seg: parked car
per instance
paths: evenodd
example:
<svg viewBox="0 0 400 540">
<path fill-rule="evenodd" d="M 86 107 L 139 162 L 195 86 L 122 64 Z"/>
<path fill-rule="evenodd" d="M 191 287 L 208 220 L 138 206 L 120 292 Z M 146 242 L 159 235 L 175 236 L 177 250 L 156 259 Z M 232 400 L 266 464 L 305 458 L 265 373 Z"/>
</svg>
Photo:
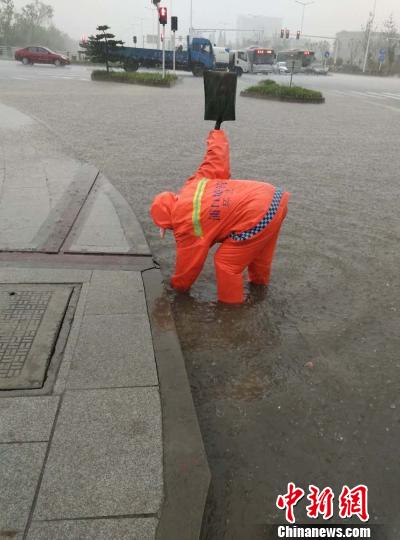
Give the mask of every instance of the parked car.
<svg viewBox="0 0 400 540">
<path fill-rule="evenodd" d="M 276 73 L 281 74 L 285 74 L 289 73 L 289 70 L 287 66 L 286 62 L 282 61 L 281 62 L 277 62 L 277 63 L 273 65 L 273 72 Z"/>
<path fill-rule="evenodd" d="M 329 68 L 324 66 L 323 64 L 312 64 L 302 69 L 302 72 L 307 74 L 326 75 L 328 74 Z"/>
<path fill-rule="evenodd" d="M 22 49 L 18 49 L 15 53 L 15 60 L 20 61 L 25 65 L 37 63 L 48 64 L 53 64 L 56 66 L 63 66 L 71 63 L 70 62 L 69 58 L 63 55 L 54 52 L 47 48 L 39 46 L 30 46 Z"/>
</svg>

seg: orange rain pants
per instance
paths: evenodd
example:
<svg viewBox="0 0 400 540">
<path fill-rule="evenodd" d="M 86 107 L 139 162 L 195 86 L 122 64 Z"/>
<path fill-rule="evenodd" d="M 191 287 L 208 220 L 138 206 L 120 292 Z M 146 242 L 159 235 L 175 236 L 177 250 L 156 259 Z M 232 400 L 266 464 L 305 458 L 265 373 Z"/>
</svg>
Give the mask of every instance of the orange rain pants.
<svg viewBox="0 0 400 540">
<path fill-rule="evenodd" d="M 240 234 L 258 225 L 271 208 L 276 190 L 274 186 L 265 182 L 250 180 L 231 180 L 230 175 L 229 144 L 224 131 L 214 130 L 209 133 L 206 155 L 201 165 L 194 175 L 188 179 L 179 193 L 165 192 L 156 196 L 150 210 L 154 222 L 161 228 L 173 230 L 177 246 L 175 272 L 171 279 L 171 285 L 178 290 L 184 291 L 189 289 L 201 272 L 210 248 L 217 243 L 221 244 L 214 257 L 219 301 L 230 303 L 240 303 L 244 301 L 243 288 L 243 271 L 248 268 L 250 281 L 259 284 L 267 284 L 270 276 L 272 260 L 281 224 L 286 215 L 289 193 L 283 192 L 275 214 L 266 227 L 247 240 L 235 240 L 230 237 L 231 233 Z"/>
<path fill-rule="evenodd" d="M 273 220 L 265 229 L 248 240 L 242 241 L 237 241 L 229 238 L 222 243 L 215 254 L 214 259 L 218 291 L 218 300 L 225 303 L 242 303 L 244 299 L 243 284 L 243 272 L 248 268 L 248 281 L 256 285 L 265 285 L 269 283 L 273 258 L 281 226 L 287 213 L 287 202 L 280 205 L 279 209 Z"/>
</svg>

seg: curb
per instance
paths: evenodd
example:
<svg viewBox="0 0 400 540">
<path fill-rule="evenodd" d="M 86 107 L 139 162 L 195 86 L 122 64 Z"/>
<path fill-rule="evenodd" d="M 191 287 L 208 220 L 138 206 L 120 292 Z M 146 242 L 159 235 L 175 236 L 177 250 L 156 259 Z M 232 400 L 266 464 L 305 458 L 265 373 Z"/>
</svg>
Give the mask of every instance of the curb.
<svg viewBox="0 0 400 540">
<path fill-rule="evenodd" d="M 191 394 L 184 361 L 171 310 L 163 285 L 161 272 L 156 268 L 142 272 L 142 276 L 147 304 L 160 387 L 162 409 L 164 466 L 164 497 L 156 539 L 161 540 L 171 539 L 188 540 L 198 540 L 200 536 L 205 506 L 211 477 L 198 421 Z M 162 302 L 162 313 L 160 321 L 160 302 Z M 158 313 L 153 309 L 158 302 Z"/>
</svg>

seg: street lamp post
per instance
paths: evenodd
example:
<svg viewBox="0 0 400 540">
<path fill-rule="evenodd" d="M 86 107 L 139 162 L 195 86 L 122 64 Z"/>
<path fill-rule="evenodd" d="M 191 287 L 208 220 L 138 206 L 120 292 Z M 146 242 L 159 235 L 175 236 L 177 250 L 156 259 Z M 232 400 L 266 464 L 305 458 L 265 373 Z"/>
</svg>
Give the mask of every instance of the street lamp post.
<svg viewBox="0 0 400 540">
<path fill-rule="evenodd" d="M 312 4 L 316 2 L 312 1 L 304 2 L 300 0 L 295 0 L 295 2 L 303 6 L 302 12 L 301 29 L 300 28 L 301 35 L 303 34 L 303 30 L 304 20 L 305 10 L 306 6 L 307 6 Z"/>
<path fill-rule="evenodd" d="M 193 23 L 193 0 L 190 0 L 190 24 L 189 35 L 192 35 Z"/>
<path fill-rule="evenodd" d="M 139 20 L 140 20 L 141 31 L 142 39 L 142 47 L 145 48 L 145 38 L 143 28 L 143 21 L 147 20 L 145 19 L 147 18 L 135 17 L 133 18 Z M 135 23 L 133 26 L 137 26 Z"/>
<path fill-rule="evenodd" d="M 365 53 L 363 68 L 363 73 L 365 73 L 368 59 L 369 50 L 370 44 L 371 32 L 375 17 L 377 0 L 374 0 L 374 4 L 372 14 L 371 12 L 370 17 L 368 23 L 369 27 L 368 28 L 368 36 L 366 48 Z"/>
</svg>

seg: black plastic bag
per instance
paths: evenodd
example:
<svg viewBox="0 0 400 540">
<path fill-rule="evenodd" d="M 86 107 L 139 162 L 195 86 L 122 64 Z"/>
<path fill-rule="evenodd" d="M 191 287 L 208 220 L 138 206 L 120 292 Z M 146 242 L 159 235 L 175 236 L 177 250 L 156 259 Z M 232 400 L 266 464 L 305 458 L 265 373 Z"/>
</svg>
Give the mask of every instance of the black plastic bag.
<svg viewBox="0 0 400 540">
<path fill-rule="evenodd" d="M 205 120 L 215 120 L 219 124 L 224 121 L 233 121 L 236 119 L 235 114 L 236 90 L 237 86 L 237 77 L 236 73 L 212 71 L 204 71 L 204 78 L 205 100 Z"/>
</svg>

